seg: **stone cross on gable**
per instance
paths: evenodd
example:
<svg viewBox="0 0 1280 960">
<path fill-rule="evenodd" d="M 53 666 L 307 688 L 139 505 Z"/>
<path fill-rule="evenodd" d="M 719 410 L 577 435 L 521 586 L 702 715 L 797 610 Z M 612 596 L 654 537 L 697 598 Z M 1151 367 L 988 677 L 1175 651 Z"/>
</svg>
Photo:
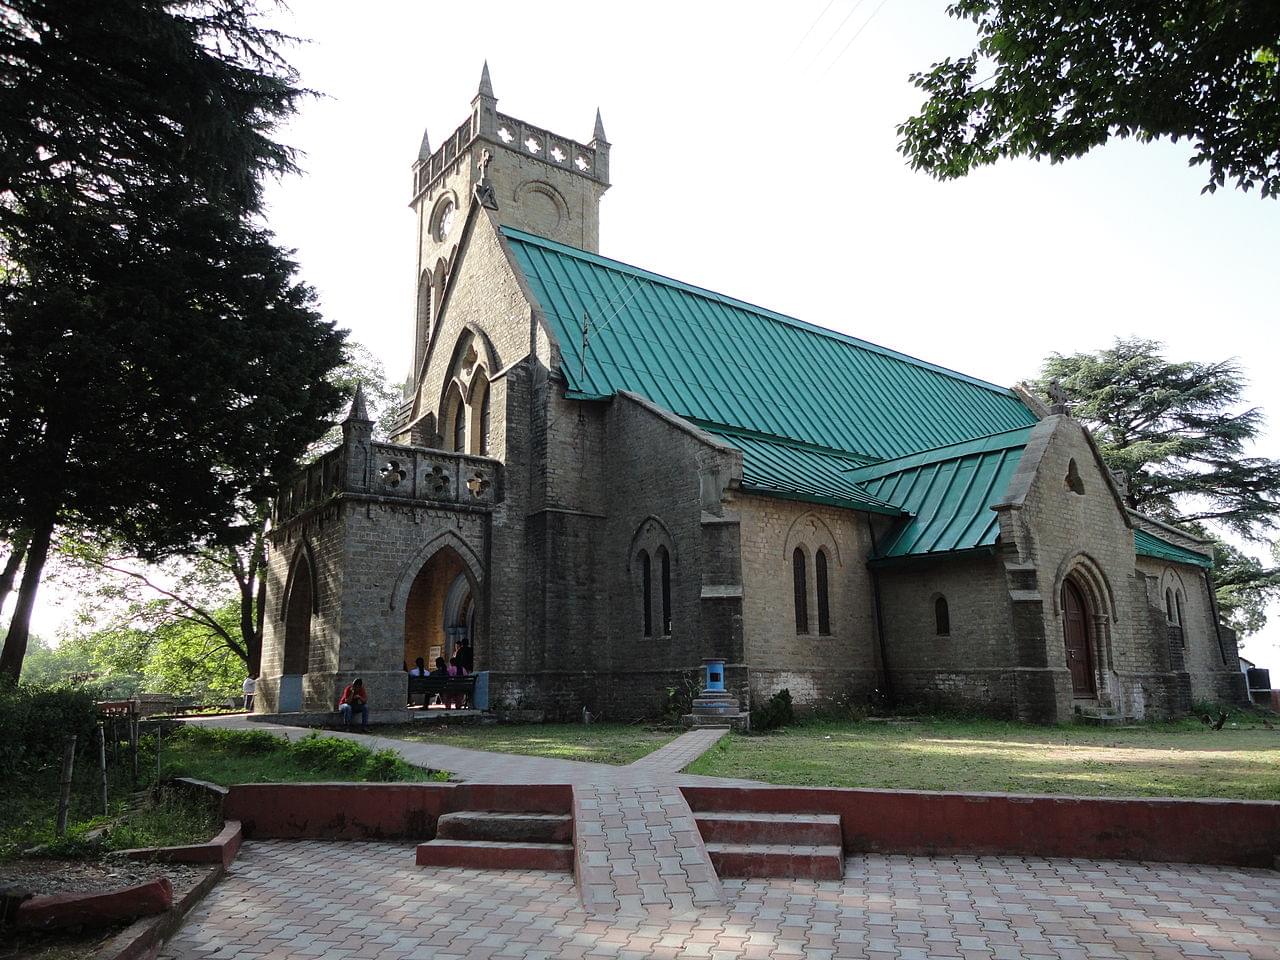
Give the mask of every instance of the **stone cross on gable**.
<svg viewBox="0 0 1280 960">
<path fill-rule="evenodd" d="M 480 177 L 482 179 L 486 178 L 487 174 L 487 169 L 493 158 L 489 150 L 484 149 L 477 164 Z"/>
<path fill-rule="evenodd" d="M 1069 412 L 1069 406 L 1070 396 L 1058 381 L 1051 381 L 1048 386 L 1046 391 L 1053 402 L 1051 409 L 1051 413 L 1056 414 L 1065 414 Z"/>
</svg>

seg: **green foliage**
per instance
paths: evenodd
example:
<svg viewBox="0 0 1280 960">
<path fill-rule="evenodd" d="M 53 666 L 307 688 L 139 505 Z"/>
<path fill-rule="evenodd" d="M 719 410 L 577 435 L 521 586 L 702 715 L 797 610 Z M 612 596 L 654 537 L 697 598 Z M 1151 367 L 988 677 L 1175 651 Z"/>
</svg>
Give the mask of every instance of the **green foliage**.
<svg viewBox="0 0 1280 960">
<path fill-rule="evenodd" d="M 102 850 L 114 850 L 185 845 L 209 842 L 221 829 L 223 824 L 220 814 L 220 804 L 212 799 L 162 785 L 154 791 L 142 809 L 130 813 L 104 835 L 100 842 Z"/>
<path fill-rule="evenodd" d="M 701 691 L 701 671 L 690 671 L 674 685 L 665 688 L 662 716 L 665 721 L 674 724 L 680 723 L 683 717 L 691 713 L 693 701 Z"/>
<path fill-rule="evenodd" d="M 1280 526 L 1280 461 L 1245 455 L 1246 447 L 1259 436 L 1264 424 L 1261 410 L 1243 405 L 1244 377 L 1234 360 L 1210 363 L 1166 361 L 1160 343 L 1136 338 L 1118 339 L 1112 347 L 1095 353 L 1055 354 L 1046 359 L 1038 385 L 1043 392 L 1055 383 L 1069 395 L 1072 412 L 1093 432 L 1106 465 L 1123 481 L 1128 507 L 1188 528 L 1194 535 L 1212 538 L 1220 606 L 1231 624 L 1242 633 L 1253 632 L 1264 624 L 1267 599 L 1280 595 L 1280 567 L 1269 568 L 1216 537 L 1203 524 L 1215 524 L 1248 539 L 1260 540 Z"/>
<path fill-rule="evenodd" d="M 199 545 L 221 547 L 246 542 L 254 532 L 236 519 L 269 497 L 276 483 L 325 429 L 343 399 L 325 378 L 341 360 L 344 335 L 318 316 L 314 291 L 296 279 L 296 266 L 261 224 L 261 177 L 292 170 L 292 153 L 271 137 L 305 93 L 276 49 L 282 38 L 259 23 L 254 5 L 242 0 L 118 0 L 107 17 L 93 3 L 23 0 L 7 4 L 0 44 L 0 242 L 7 268 L 0 284 L 0 529 L 30 533 L 23 581 L 0 663 L 0 671 L 16 679 L 25 652 L 30 612 L 54 529 L 73 529 L 152 559 Z"/>
<path fill-rule="evenodd" d="M 928 95 L 919 112 L 899 126 L 900 148 L 914 167 L 941 179 L 955 178 L 1005 157 L 1028 156 L 1057 163 L 1118 138 L 1190 140 L 1194 150 L 1190 164 L 1208 166 L 1207 192 L 1231 180 L 1245 191 L 1257 185 L 1263 197 L 1280 195 L 1280 62 L 1280 8 L 1271 0 L 1191 0 L 1174 4 L 1121 0 L 1068 5 L 1054 0 L 957 0 L 946 9 L 953 18 L 973 21 L 978 33 L 976 48 L 966 56 L 945 59 L 910 79 Z"/>
<path fill-rule="evenodd" d="M 792 697 L 788 689 L 784 688 L 773 694 L 766 703 L 753 705 L 751 713 L 751 727 L 754 732 L 763 732 L 773 730 L 793 724 L 795 720 Z"/>
<path fill-rule="evenodd" d="M 397 782 L 448 778 L 406 763 L 393 749 L 374 751 L 356 741 L 312 733 L 292 743 L 267 732 L 212 729 L 189 724 L 183 726 L 168 743 L 167 776 L 185 775 L 220 783 L 329 780 L 364 782 Z"/>
</svg>

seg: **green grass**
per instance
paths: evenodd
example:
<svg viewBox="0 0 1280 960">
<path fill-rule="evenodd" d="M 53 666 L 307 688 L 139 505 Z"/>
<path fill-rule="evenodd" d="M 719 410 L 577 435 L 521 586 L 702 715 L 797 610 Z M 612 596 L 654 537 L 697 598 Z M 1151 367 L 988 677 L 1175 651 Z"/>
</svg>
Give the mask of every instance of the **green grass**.
<svg viewBox="0 0 1280 960">
<path fill-rule="evenodd" d="M 918 722 L 812 722 L 764 736 L 729 736 L 687 768 L 689 773 L 751 779 L 790 785 L 1118 796 L 1211 797 L 1280 800 L 1280 730 L 1265 729 L 1247 717 L 1217 733 L 1194 721 L 1115 729 L 1074 725 L 1043 727 L 989 721 L 925 720 Z"/>
<path fill-rule="evenodd" d="M 186 725 L 180 735 L 167 739 L 161 746 L 161 764 L 164 777 L 186 776 L 226 785 L 241 783 L 354 781 L 359 782 L 419 782 L 448 780 L 447 773 L 425 769 L 407 763 L 392 750 L 373 751 L 358 743 L 341 738 L 310 735 L 292 743 L 264 731 L 234 731 Z"/>
<path fill-rule="evenodd" d="M 598 723 L 589 725 L 573 724 L 532 724 L 492 725 L 429 723 L 419 723 L 379 731 L 380 736 L 425 743 L 440 743 L 457 747 L 506 753 L 618 765 L 628 764 L 671 742 L 680 732 L 637 725 Z"/>
</svg>

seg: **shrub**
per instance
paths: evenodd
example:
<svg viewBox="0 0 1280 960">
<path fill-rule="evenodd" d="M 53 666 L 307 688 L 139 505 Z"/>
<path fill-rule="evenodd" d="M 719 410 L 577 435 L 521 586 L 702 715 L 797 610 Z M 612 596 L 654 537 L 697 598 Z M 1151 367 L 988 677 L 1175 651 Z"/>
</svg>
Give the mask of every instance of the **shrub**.
<svg viewBox="0 0 1280 960">
<path fill-rule="evenodd" d="M 242 756 L 255 756 L 273 753 L 288 749 L 287 741 L 264 730 L 244 731 L 205 727 L 193 724 L 184 724 L 179 730 L 178 735 L 191 742 L 224 748 L 235 755 Z"/>
<path fill-rule="evenodd" d="M 792 699 L 789 689 L 785 688 L 775 693 L 764 705 L 753 704 L 751 715 L 751 727 L 753 731 L 765 731 L 779 728 L 794 723 L 794 712 Z"/>
<path fill-rule="evenodd" d="M 331 774 L 340 774 L 358 779 L 373 756 L 372 751 L 361 745 L 345 739 L 323 736 L 312 733 L 293 743 L 290 748 L 291 756 L 305 769 Z"/>
</svg>

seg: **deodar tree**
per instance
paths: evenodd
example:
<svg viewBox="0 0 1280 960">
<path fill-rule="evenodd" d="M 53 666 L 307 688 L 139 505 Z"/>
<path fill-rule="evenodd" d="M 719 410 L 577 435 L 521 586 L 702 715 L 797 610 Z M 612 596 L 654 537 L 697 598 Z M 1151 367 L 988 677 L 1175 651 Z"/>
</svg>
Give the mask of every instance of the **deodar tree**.
<svg viewBox="0 0 1280 960">
<path fill-rule="evenodd" d="M 1257 186 L 1262 197 L 1280 196 L 1280 4 L 1272 0 L 1110 0 L 1088 3 L 1053 0 L 960 0 L 946 8 L 950 16 L 974 22 L 978 35 L 975 48 L 965 56 L 944 59 L 910 78 L 928 96 L 917 114 L 899 126 L 900 148 L 913 167 L 947 180 L 1006 157 L 1026 156 L 1058 162 L 1081 155 L 1113 138 L 1190 141 L 1192 165 L 1206 165 L 1208 192 L 1230 182 L 1245 190 Z"/>
<path fill-rule="evenodd" d="M 13 0 L 0 5 L 0 464 L 0 530 L 19 595 L 0 659 L 0 676 L 16 679 L 24 656 L 32 610 L 54 532 L 59 528 L 124 546 L 149 559 L 201 545 L 231 545 L 249 535 L 236 518 L 246 504 L 260 503 L 325 427 L 342 399 L 325 377 L 341 360 L 343 336 L 317 314 L 313 293 L 261 223 L 262 178 L 294 171 L 293 155 L 272 134 L 306 93 L 276 49 L 284 38 L 261 26 L 252 3 L 235 0 L 118 0 L 105 9 L 93 0 Z"/>
</svg>

